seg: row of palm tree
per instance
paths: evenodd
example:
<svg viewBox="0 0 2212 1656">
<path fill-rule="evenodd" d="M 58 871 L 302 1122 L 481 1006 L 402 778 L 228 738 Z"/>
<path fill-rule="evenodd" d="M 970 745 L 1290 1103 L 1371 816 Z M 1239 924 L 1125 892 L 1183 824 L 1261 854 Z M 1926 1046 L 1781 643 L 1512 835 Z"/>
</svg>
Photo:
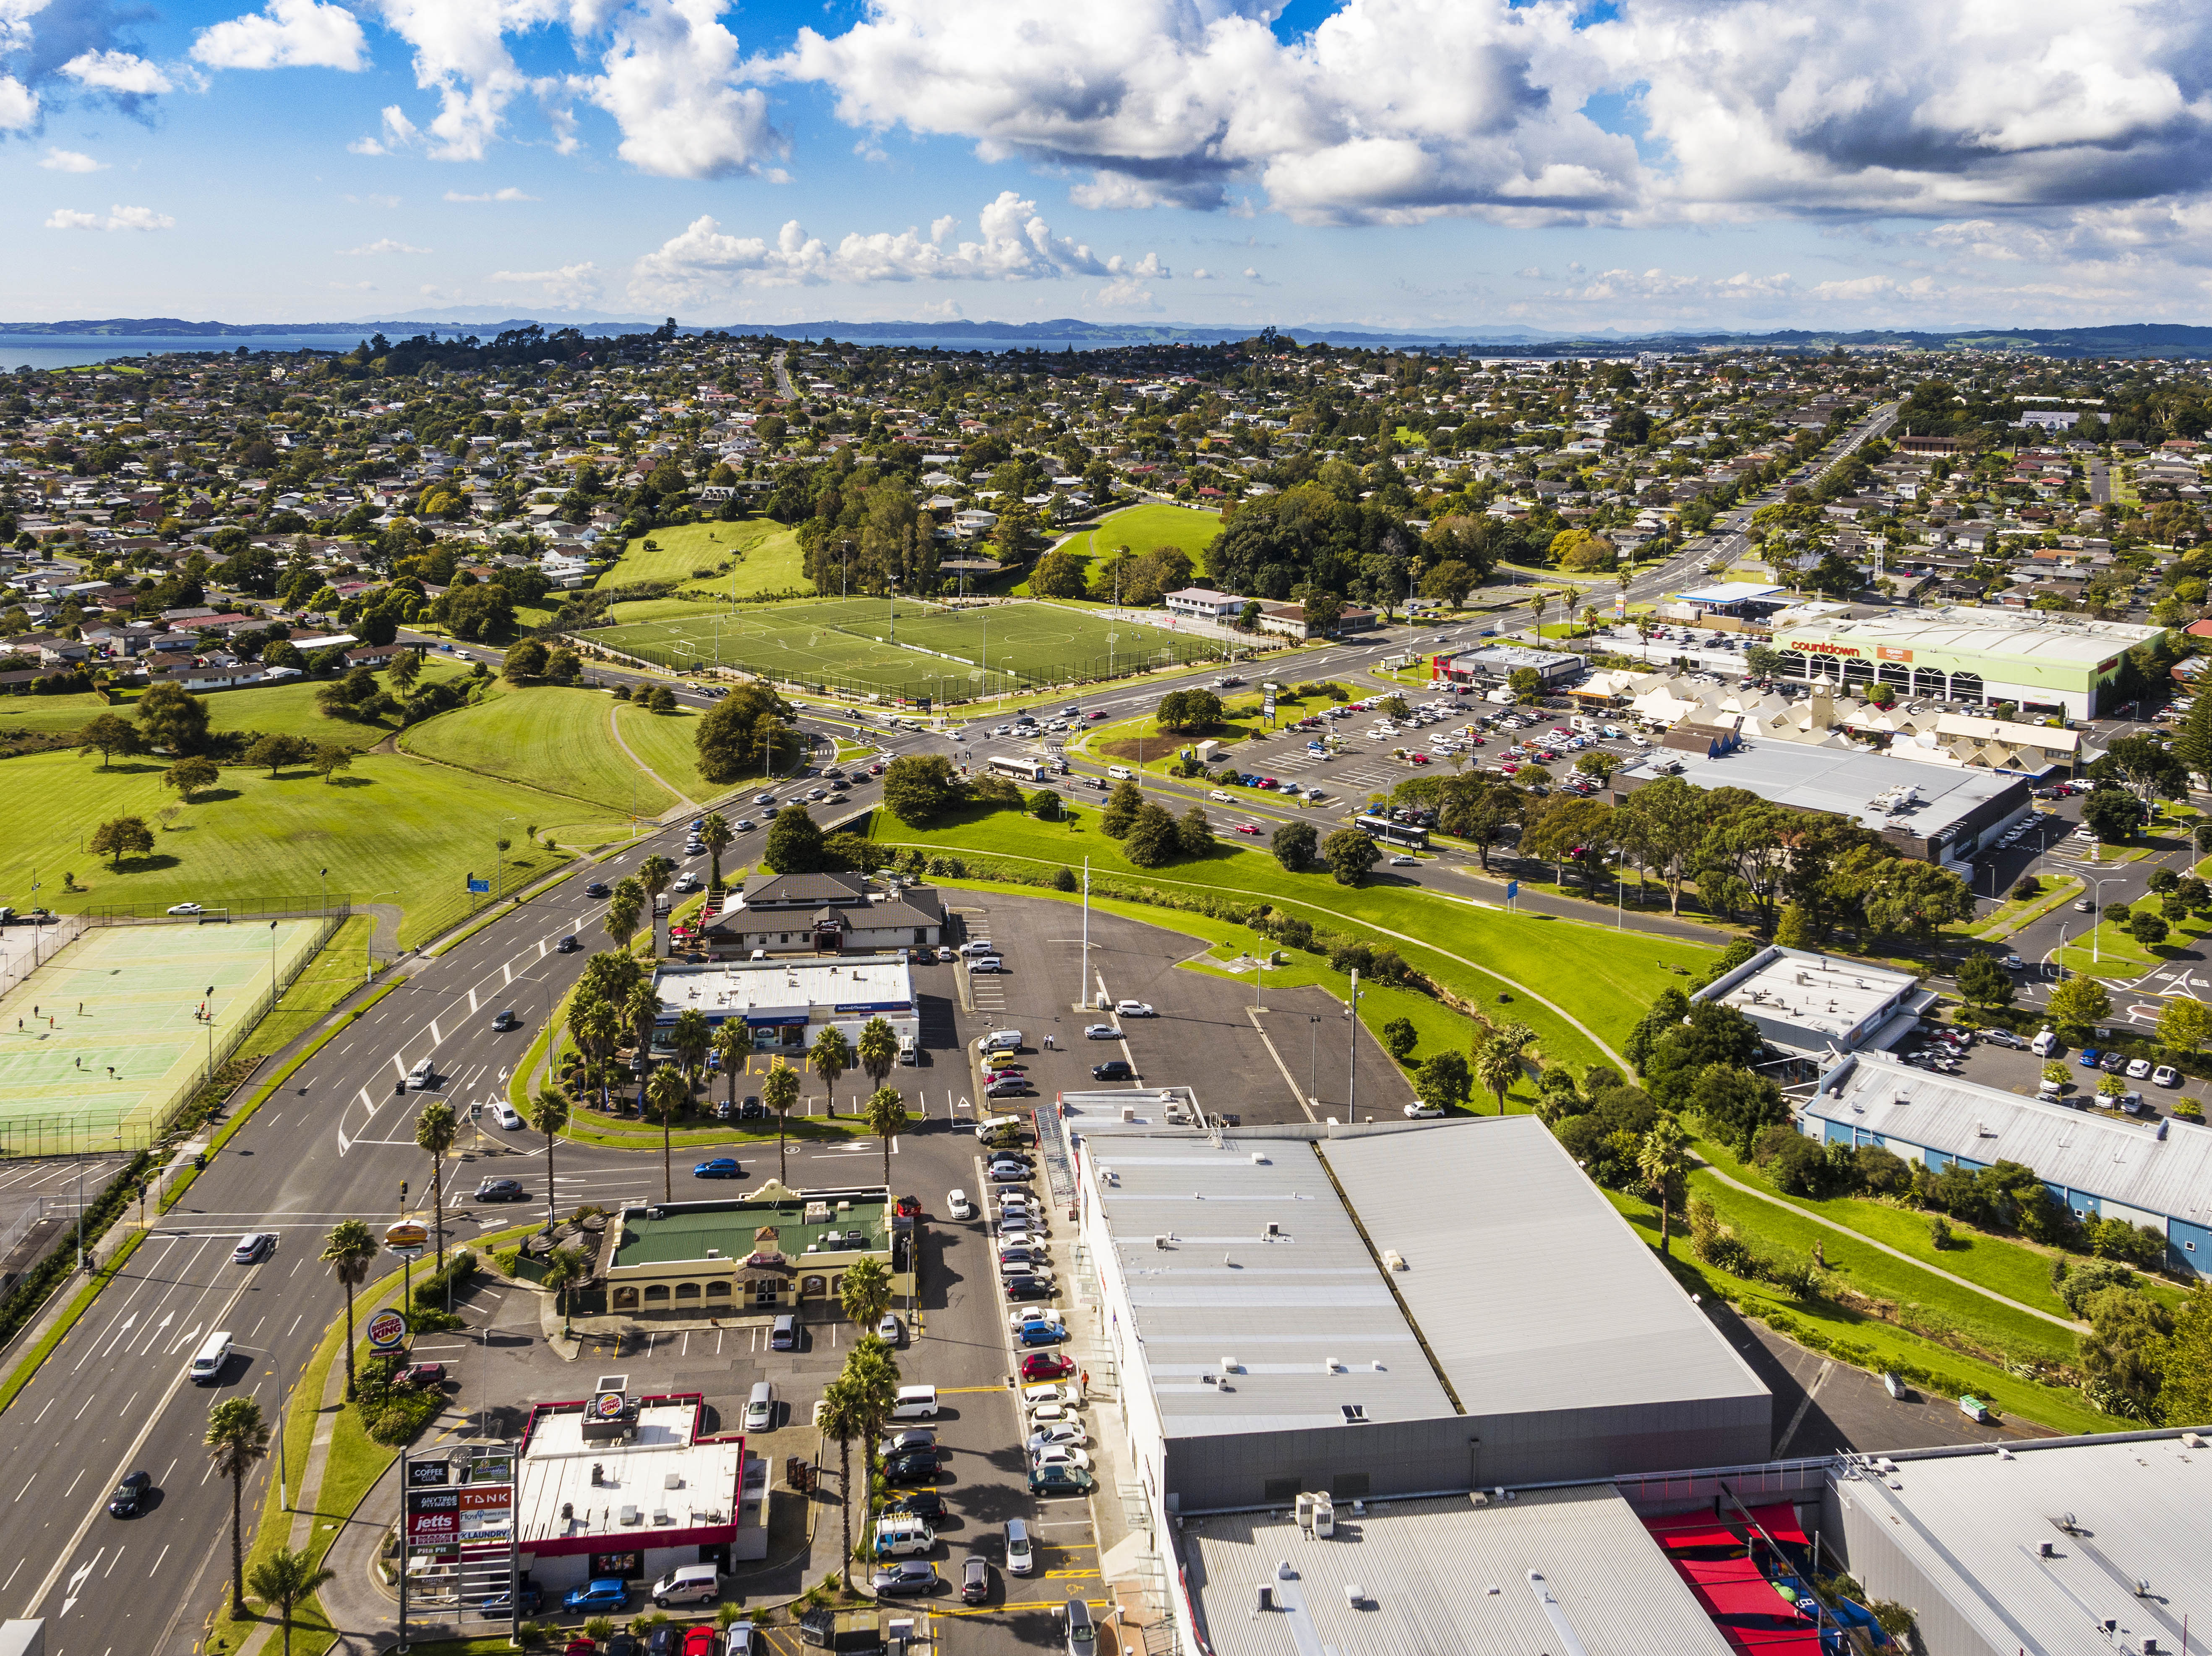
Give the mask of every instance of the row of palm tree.
<svg viewBox="0 0 2212 1656">
<path fill-rule="evenodd" d="M 204 1440 L 214 1471 L 231 1483 L 232 1617 L 243 1618 L 248 1598 L 270 1604 L 279 1615 L 284 1654 L 289 1656 L 294 1616 L 298 1604 L 332 1580 L 335 1573 L 319 1565 L 311 1552 L 283 1547 L 245 1569 L 242 1531 L 243 1485 L 252 1469 L 267 1456 L 272 1430 L 255 1398 L 236 1396 L 213 1405 Z"/>
<path fill-rule="evenodd" d="M 838 1445 L 842 1538 L 841 1577 L 849 1591 L 854 1550 L 851 1513 L 852 1445 L 856 1439 L 862 1442 L 866 1484 L 872 1500 L 877 1442 L 895 1407 L 902 1378 L 893 1350 L 874 1331 L 890 1302 L 890 1275 L 880 1261 L 864 1258 L 846 1269 L 840 1289 L 840 1305 L 846 1316 L 865 1333 L 849 1350 L 841 1374 L 824 1388 L 819 1429 Z"/>
</svg>

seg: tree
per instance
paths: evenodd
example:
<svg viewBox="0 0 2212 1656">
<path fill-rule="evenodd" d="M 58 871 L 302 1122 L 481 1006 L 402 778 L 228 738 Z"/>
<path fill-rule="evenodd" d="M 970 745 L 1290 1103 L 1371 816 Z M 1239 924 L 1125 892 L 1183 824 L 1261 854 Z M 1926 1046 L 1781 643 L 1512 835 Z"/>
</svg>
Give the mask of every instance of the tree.
<svg viewBox="0 0 2212 1656">
<path fill-rule="evenodd" d="M 325 743 L 315 746 L 312 766 L 328 785 L 337 773 L 351 768 L 356 752 L 351 747 L 335 743 Z"/>
<path fill-rule="evenodd" d="M 735 686 L 697 721 L 694 736 L 702 777 L 713 783 L 729 784 L 748 774 L 764 774 L 778 770 L 793 749 L 789 725 L 794 715 L 791 707 L 764 684 L 750 682 Z"/>
<path fill-rule="evenodd" d="M 2156 1027 L 2160 1042 L 2168 1048 L 2185 1054 L 2197 1052 L 2212 1036 L 2212 1008 L 2191 996 L 2178 994 L 2168 998 L 2161 1010 Z"/>
<path fill-rule="evenodd" d="M 1413 1082 L 1415 1095 L 1424 1107 L 1448 1110 L 1465 1107 L 1473 1078 L 1467 1058 L 1455 1050 L 1446 1050 L 1431 1055 L 1417 1071 Z"/>
<path fill-rule="evenodd" d="M 1371 838 L 1357 829 L 1342 829 L 1331 834 L 1322 846 L 1322 854 L 1336 883 L 1346 886 L 1359 886 L 1368 870 L 1380 859 L 1381 852 Z"/>
<path fill-rule="evenodd" d="M 2083 801 L 2081 820 L 2101 844 L 2123 844 L 2130 840 L 2148 819 L 2148 807 L 2137 796 L 2116 785 L 2094 787 Z"/>
<path fill-rule="evenodd" d="M 720 858 L 733 841 L 734 834 L 727 820 L 719 811 L 709 813 L 702 822 L 699 837 L 710 856 L 710 889 L 720 889 L 722 884 L 720 865 Z"/>
<path fill-rule="evenodd" d="M 834 1026 L 824 1026 L 808 1049 L 807 1062 L 823 1079 L 829 1113 L 834 1114 L 834 1089 L 841 1077 L 853 1067 L 854 1053 L 850 1041 Z"/>
<path fill-rule="evenodd" d="M 1650 1039 L 1641 1068 L 1647 1091 L 1662 1107 L 1674 1109 L 1686 1107 L 1698 1079 L 1711 1064 L 1747 1070 L 1760 1058 L 1764 1041 L 1756 1026 L 1739 1010 L 1717 1001 L 1698 1001 Z"/>
<path fill-rule="evenodd" d="M 2083 1029 L 2094 1025 L 2110 1016 L 2111 1001 L 2103 984 L 2093 977 L 2074 976 L 2056 986 L 2048 997 L 2047 1011 L 2054 1024 L 2062 1029 Z"/>
<path fill-rule="evenodd" d="M 556 1310 L 562 1315 L 564 1335 L 568 1330 L 569 1290 L 589 1277 L 592 1270 L 591 1260 L 583 1249 L 574 1245 L 562 1245 L 553 1249 L 547 1258 L 540 1277 L 541 1286 L 552 1288 L 556 1295 Z"/>
<path fill-rule="evenodd" d="M 1662 1255 L 1669 1252 L 1669 1217 L 1674 1197 L 1681 1180 L 1686 1158 L 1685 1137 L 1680 1127 L 1671 1117 L 1662 1117 L 1644 1137 L 1637 1156 L 1638 1171 L 1646 1188 L 1651 1192 L 1659 1205 L 1661 1220 L 1661 1249 Z"/>
<path fill-rule="evenodd" d="M 554 1165 L 554 1150 L 557 1136 L 570 1119 L 570 1104 L 565 1095 L 556 1087 L 541 1087 L 526 1104 L 523 1113 L 530 1128 L 544 1135 L 546 1143 L 547 1212 L 545 1231 L 550 1236 L 556 1225 Z"/>
<path fill-rule="evenodd" d="M 1031 572 L 1029 585 L 1032 596 L 1060 599 L 1082 598 L 1085 594 L 1085 565 L 1081 559 L 1063 549 L 1051 551 L 1040 559 Z"/>
<path fill-rule="evenodd" d="M 259 737 L 243 755 L 244 762 L 258 767 L 266 767 L 273 780 L 282 767 L 306 762 L 313 755 L 314 746 L 301 737 L 283 733 L 272 733 Z"/>
<path fill-rule="evenodd" d="M 368 1225 L 358 1218 L 341 1221 L 328 1234 L 319 1260 L 330 1266 L 343 1293 L 346 1320 L 347 1401 L 353 1401 L 356 1394 L 354 1347 L 354 1292 L 364 1281 L 379 1252 L 379 1244 Z"/>
<path fill-rule="evenodd" d="M 763 857 L 764 865 L 780 874 L 815 872 L 822 866 L 823 840 L 822 830 L 804 805 L 794 803 L 780 809 L 769 827 Z"/>
<path fill-rule="evenodd" d="M 503 664 L 503 676 L 514 684 L 544 676 L 550 660 L 550 647 L 538 639 L 525 639 L 506 651 Z"/>
<path fill-rule="evenodd" d="M 404 693 L 410 691 L 422 670 L 422 659 L 419 650 L 405 652 L 393 658 L 386 670 L 387 681 Z"/>
<path fill-rule="evenodd" d="M 2127 926 L 2127 931 L 2136 942 L 2148 948 L 2165 943 L 2169 932 L 2169 925 L 2164 918 L 2146 908 L 2133 914 Z"/>
<path fill-rule="evenodd" d="M 1617 811 L 1613 828 L 1618 841 L 1640 856 L 1659 876 L 1668 892 L 1671 914 L 1679 915 L 1681 890 L 1688 877 L 1705 829 L 1705 797 L 1679 776 L 1668 776 L 1632 792 Z"/>
<path fill-rule="evenodd" d="M 967 791 L 949 755 L 906 755 L 891 760 L 883 779 L 884 803 L 895 816 L 910 827 L 927 827 L 964 801 Z"/>
<path fill-rule="evenodd" d="M 1027 800 L 1027 810 L 1042 821 L 1053 822 L 1060 820 L 1062 816 L 1062 802 L 1060 796 L 1050 788 L 1042 788 L 1031 792 Z"/>
<path fill-rule="evenodd" d="M 458 1119 L 452 1107 L 441 1098 L 427 1103 L 418 1115 L 413 1139 L 419 1148 L 430 1156 L 433 1164 L 435 1249 L 437 1270 L 443 1271 L 443 1213 L 442 1185 L 443 1161 L 458 1137 Z"/>
<path fill-rule="evenodd" d="M 2207 786 L 2212 786 L 2212 700 L 2197 696 L 2176 734 L 2172 749 L 2173 755 L 2190 772 L 2203 780 Z"/>
<path fill-rule="evenodd" d="M 2165 745 L 2161 738 L 2146 734 L 2117 738 L 2109 744 L 2103 755 L 2088 767 L 2087 774 L 2093 781 L 2110 781 L 2128 787 L 2146 801 L 2154 798 L 2175 799 L 2187 798 L 2189 765 Z"/>
<path fill-rule="evenodd" d="M 1464 607 L 1468 592 L 1479 584 L 1481 578 L 1478 571 L 1462 559 L 1449 558 L 1437 564 L 1423 576 L 1419 587 L 1421 597 L 1443 602 L 1454 610 Z"/>
<path fill-rule="evenodd" d="M 1971 1004 L 2000 1006 L 2010 1004 L 2017 990 L 2010 975 L 1992 956 L 1974 953 L 1961 962 L 1955 977 L 1962 998 Z"/>
<path fill-rule="evenodd" d="M 603 928 L 619 949 L 627 949 L 642 917 L 645 895 L 642 886 L 633 875 L 620 881 L 614 889 L 602 921 Z"/>
<path fill-rule="evenodd" d="M 1297 873 L 1306 871 L 1313 866 L 1316 854 L 1317 834 L 1310 823 L 1292 822 L 1284 823 L 1274 831 L 1270 842 L 1271 850 L 1281 867 L 1287 872 Z"/>
<path fill-rule="evenodd" d="M 94 832 L 86 844 L 92 853 L 110 856 L 112 868 L 119 872 L 124 858 L 144 856 L 153 852 L 155 838 L 141 817 L 128 816 L 106 820 Z"/>
<path fill-rule="evenodd" d="M 1145 802 L 1133 779 L 1123 779 L 1118 782 L 1109 795 L 1101 812 L 1100 830 L 1109 837 L 1120 839 L 1126 835 Z"/>
<path fill-rule="evenodd" d="M 671 687 L 663 684 L 654 686 L 646 699 L 646 707 L 649 713 L 658 715 L 674 712 L 678 705 Z"/>
<path fill-rule="evenodd" d="M 193 795 L 214 786 L 220 779 L 220 770 L 215 761 L 194 754 L 178 760 L 164 773 L 164 784 L 175 790 L 186 803 L 190 803 Z"/>
<path fill-rule="evenodd" d="M 1141 868 L 1159 868 L 1173 859 L 1180 847 L 1181 840 L 1176 819 L 1161 805 L 1147 800 L 1139 806 L 1123 838 L 1124 853 L 1131 863 Z"/>
<path fill-rule="evenodd" d="M 1382 1043 L 1394 1059 L 1402 1064 L 1407 1060 L 1418 1046 L 1419 1037 L 1415 1026 L 1408 1019 L 1399 1017 L 1384 1023 L 1381 1033 Z"/>
<path fill-rule="evenodd" d="M 690 1102 L 690 1089 L 678 1065 L 665 1064 L 654 1069 L 646 1085 L 646 1102 L 664 1129 L 664 1200 L 672 1202 L 672 1123 Z"/>
<path fill-rule="evenodd" d="M 1749 1159 L 1754 1140 L 1766 1127 L 1788 1121 L 1790 1111 L 1778 1084 L 1771 1079 L 1745 1069 L 1717 1063 L 1708 1065 L 1696 1077 L 1687 1101 L 1713 1137 L 1728 1146 L 1739 1161 Z"/>
<path fill-rule="evenodd" d="M 842 1540 L 840 1570 L 846 1590 L 851 1589 L 852 1528 L 850 1517 L 852 1485 L 850 1447 L 854 1439 L 866 1437 L 871 1422 L 860 1388 L 842 1374 L 824 1386 L 818 1423 L 821 1433 L 837 1442 L 840 1465 L 840 1500 Z"/>
<path fill-rule="evenodd" d="M 863 1258 L 848 1267 L 839 1288 L 840 1309 L 866 1334 L 871 1334 L 890 1305 L 891 1291 L 889 1273 L 880 1260 Z"/>
<path fill-rule="evenodd" d="M 863 1110 L 863 1121 L 868 1131 L 881 1140 L 884 1161 L 884 1182 L 887 1192 L 890 1187 L 890 1161 L 894 1138 L 908 1122 L 908 1112 L 897 1089 L 880 1085 L 868 1098 Z"/>
<path fill-rule="evenodd" d="M 242 1490 L 245 1477 L 266 1453 L 270 1433 L 259 1405 L 252 1397 L 234 1397 L 217 1402 L 210 1410 L 204 1441 L 215 1473 L 229 1480 L 233 1495 L 231 1521 L 232 1583 L 232 1614 L 234 1619 L 245 1615 L 244 1550 L 242 1535 Z"/>
<path fill-rule="evenodd" d="M 1194 803 L 1186 811 L 1176 825 L 1177 846 L 1185 857 L 1201 857 L 1212 848 L 1215 840 L 1207 814 L 1202 806 Z"/>
<path fill-rule="evenodd" d="M 715 1028 L 713 1046 L 726 1079 L 729 1100 L 733 1116 L 736 1106 L 738 1078 L 753 1050 L 754 1044 L 750 1028 L 741 1016 L 727 1019 Z"/>
<path fill-rule="evenodd" d="M 873 1016 L 864 1025 L 854 1046 L 858 1065 L 874 1087 L 883 1088 L 898 1058 L 898 1038 L 890 1024 L 882 1016 Z"/>
<path fill-rule="evenodd" d="M 78 731 L 79 753 L 98 752 L 102 757 L 102 769 L 107 769 L 113 755 L 130 756 L 142 751 L 143 745 L 137 725 L 112 713 L 103 713 L 90 719 Z"/>
<path fill-rule="evenodd" d="M 139 698 L 134 711 L 140 731 L 151 745 L 179 756 L 197 752 L 205 741 L 210 720 L 206 701 L 192 695 L 179 684 L 161 681 L 149 687 Z"/>
<path fill-rule="evenodd" d="M 1160 730 L 1181 731 L 1212 729 L 1224 722 L 1224 707 L 1218 695 L 1207 689 L 1172 690 L 1162 697 L 1156 710 L 1155 719 Z"/>
<path fill-rule="evenodd" d="M 772 1059 L 770 1067 L 763 1080 L 762 1096 L 766 1107 L 775 1115 L 778 1125 L 779 1182 L 786 1181 L 787 1167 L 785 1128 L 788 1113 L 799 1099 L 800 1077 L 778 1055 Z"/>
<path fill-rule="evenodd" d="M 312 1553 L 280 1546 L 276 1552 L 256 1563 L 246 1580 L 253 1598 L 277 1610 L 282 1632 L 283 1656 L 289 1656 L 293 1617 L 296 1604 L 336 1578 L 333 1570 L 315 1565 Z"/>
</svg>

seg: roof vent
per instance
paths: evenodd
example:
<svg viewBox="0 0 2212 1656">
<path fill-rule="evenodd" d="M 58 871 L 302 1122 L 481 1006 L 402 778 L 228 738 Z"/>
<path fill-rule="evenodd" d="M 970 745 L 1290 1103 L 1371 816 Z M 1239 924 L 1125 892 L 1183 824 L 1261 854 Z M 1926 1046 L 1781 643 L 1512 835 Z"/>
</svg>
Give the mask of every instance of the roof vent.
<svg viewBox="0 0 2212 1656">
<path fill-rule="evenodd" d="M 2192 1449 L 2204 1448 L 2206 1441 L 2202 1435 L 2195 1432 L 2185 1432 L 2182 1434 L 2180 1441 L 2185 1447 Z"/>
<path fill-rule="evenodd" d="M 1343 1365 L 1332 1356 L 1325 1357 L 1324 1362 L 1325 1372 L 1333 1373 L 1343 1372 Z"/>
<path fill-rule="evenodd" d="M 1364 1404 L 1345 1404 L 1339 1406 L 1346 1425 L 1368 1423 Z"/>
<path fill-rule="evenodd" d="M 2054 1543 L 2047 1539 L 2039 1540 L 2037 1546 L 2037 1556 L 2041 1558 L 2048 1559 L 2056 1556 Z"/>
<path fill-rule="evenodd" d="M 1357 1583 L 1346 1583 L 1343 1588 L 1347 1607 L 1357 1609 L 1367 1598 L 1363 1586 Z"/>
<path fill-rule="evenodd" d="M 1231 1373 L 1237 1372 L 1241 1366 L 1233 1356 L 1224 1355 L 1220 1359 L 1220 1365 L 1224 1373 Z"/>
<path fill-rule="evenodd" d="M 1386 1250 L 1382 1255 L 1382 1261 L 1387 1270 L 1396 1271 L 1405 1271 L 1407 1267 L 1402 1254 L 1398 1250 Z"/>
</svg>

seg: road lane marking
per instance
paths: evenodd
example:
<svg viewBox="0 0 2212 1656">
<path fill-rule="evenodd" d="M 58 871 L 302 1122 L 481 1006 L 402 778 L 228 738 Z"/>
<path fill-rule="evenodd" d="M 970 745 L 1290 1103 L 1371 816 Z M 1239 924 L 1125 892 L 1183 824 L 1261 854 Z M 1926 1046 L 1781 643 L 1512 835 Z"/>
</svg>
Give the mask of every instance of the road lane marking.
<svg viewBox="0 0 2212 1656">
<path fill-rule="evenodd" d="M 149 1572 L 149 1578 L 157 1574 L 161 1563 L 166 1557 L 167 1553 L 170 1549 L 169 1544 L 165 1544 Z M 4 1591 L 4 1584 L 0 1584 L 0 1591 Z"/>
</svg>

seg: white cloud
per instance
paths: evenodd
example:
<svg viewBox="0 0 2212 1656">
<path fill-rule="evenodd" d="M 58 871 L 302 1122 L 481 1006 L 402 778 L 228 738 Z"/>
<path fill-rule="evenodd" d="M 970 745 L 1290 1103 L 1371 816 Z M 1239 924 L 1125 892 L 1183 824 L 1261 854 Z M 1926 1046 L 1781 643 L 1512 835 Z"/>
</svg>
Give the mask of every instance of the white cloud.
<svg viewBox="0 0 2212 1656">
<path fill-rule="evenodd" d="M 413 66 L 417 87 L 438 93 L 440 110 L 422 130 L 434 160 L 479 161 L 502 126 L 506 108 L 530 83 L 507 51 L 504 36 L 562 21 L 569 13 L 557 0 L 377 0 L 385 21 L 414 49 Z M 411 139 L 416 129 L 396 106 L 385 112 L 386 149 Z M 395 141 L 394 124 L 404 125 L 410 139 Z"/>
<path fill-rule="evenodd" d="M 198 33 L 191 55 L 203 64 L 219 69 L 264 70 L 283 67 L 321 67 L 356 72 L 366 67 L 368 45 L 358 20 L 345 7 L 317 0 L 270 0 L 263 11 L 218 23 Z"/>
<path fill-rule="evenodd" d="M 145 58 L 125 52 L 108 50 L 82 52 L 63 64 L 59 72 L 88 88 L 128 95 L 151 95 L 172 91 L 173 82 L 162 69 Z"/>
<path fill-rule="evenodd" d="M 594 263 L 584 262 L 550 270 L 526 272 L 495 271 L 489 279 L 495 282 L 539 286 L 549 302 L 572 309 L 597 302 L 602 290 L 600 277 Z"/>
<path fill-rule="evenodd" d="M 448 203 L 468 203 L 536 202 L 542 198 L 526 193 L 515 187 L 508 186 L 492 192 L 470 194 L 452 191 L 446 191 L 443 199 Z"/>
<path fill-rule="evenodd" d="M 18 130 L 31 127 L 38 120 L 40 100 L 38 94 L 26 87 L 22 82 L 12 76 L 0 75 L 0 130 Z"/>
<path fill-rule="evenodd" d="M 426 254 L 434 250 L 415 246 L 391 238 L 384 238 L 360 246 L 340 251 L 342 256 L 355 257 L 393 254 Z"/>
<path fill-rule="evenodd" d="M 46 155 L 38 164 L 44 169 L 75 173 L 88 173 L 104 170 L 107 165 L 83 154 L 50 146 Z"/>
<path fill-rule="evenodd" d="M 738 39 L 717 20 L 724 0 L 640 0 L 620 15 L 603 63 L 604 73 L 584 84 L 591 101 L 613 116 L 623 136 L 617 154 L 641 172 L 670 177 L 708 179 L 754 170 L 762 155 L 786 153 L 787 143 L 769 123 L 765 93 L 732 84 L 739 61 Z"/>
<path fill-rule="evenodd" d="M 1172 275 L 1153 252 L 1133 263 L 1118 255 L 1102 260 L 1088 246 L 1054 234 L 1030 200 L 1007 190 L 981 210 L 979 241 L 953 241 L 957 220 L 948 215 L 933 221 L 927 237 L 916 230 L 848 234 L 834 248 L 806 234 L 796 219 L 785 223 L 775 240 L 726 235 L 714 217 L 703 215 L 635 266 L 629 291 L 640 302 L 696 304 L 726 294 L 734 288 L 850 282 L 860 285 L 931 280 L 1020 282 L 1081 276 L 1113 276 L 1127 284 Z"/>
<path fill-rule="evenodd" d="M 368 136 L 354 141 L 347 146 L 349 152 L 371 156 L 386 155 L 410 147 L 419 142 L 422 135 L 399 106 L 387 106 L 381 112 L 381 137 Z"/>
<path fill-rule="evenodd" d="M 99 230 L 109 232 L 165 230 L 175 227 L 174 218 L 143 206 L 112 205 L 108 216 L 104 219 L 95 213 L 64 209 L 56 209 L 44 223 L 46 228 L 67 230 Z"/>
<path fill-rule="evenodd" d="M 1163 308 L 1152 289 L 1141 280 L 1133 276 L 1126 276 L 1107 284 L 1097 291 L 1097 302 L 1106 308 L 1133 311 L 1157 312 Z"/>
</svg>

